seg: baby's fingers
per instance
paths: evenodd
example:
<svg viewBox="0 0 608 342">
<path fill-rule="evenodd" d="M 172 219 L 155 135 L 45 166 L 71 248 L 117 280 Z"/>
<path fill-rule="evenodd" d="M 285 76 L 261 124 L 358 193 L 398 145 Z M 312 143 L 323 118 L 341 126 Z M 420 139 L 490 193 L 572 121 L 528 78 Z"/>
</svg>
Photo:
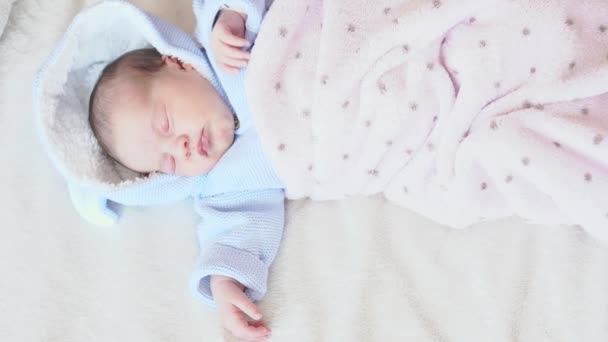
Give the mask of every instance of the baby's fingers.
<svg viewBox="0 0 608 342">
<path fill-rule="evenodd" d="M 262 318 L 262 314 L 259 309 L 247 296 L 243 291 L 234 291 L 230 300 L 230 302 L 233 306 L 234 310 L 232 315 L 234 319 L 233 323 L 233 330 L 237 336 L 240 336 L 251 339 L 262 340 L 270 334 L 270 330 L 262 324 L 251 323 L 247 321 L 243 314 L 243 313 L 257 321 L 258 321 Z"/>
<path fill-rule="evenodd" d="M 233 312 L 226 318 L 224 323 L 226 328 L 234 335 L 240 338 L 252 341 L 264 341 L 270 334 L 270 330 L 263 325 L 250 325 L 241 312 L 238 309 Z"/>
<path fill-rule="evenodd" d="M 247 66 L 247 61 L 243 60 L 239 60 L 228 58 L 224 58 L 220 61 L 224 64 L 229 67 L 237 68 L 242 68 Z"/>
<path fill-rule="evenodd" d="M 239 47 L 244 47 L 249 45 L 249 41 L 246 39 L 233 34 L 233 33 L 228 30 L 227 28 L 222 26 L 223 27 L 218 27 L 219 31 L 218 32 L 218 36 L 219 40 L 226 44 L 230 46 Z"/>
<path fill-rule="evenodd" d="M 250 317 L 255 320 L 259 320 L 262 318 L 262 314 L 258 307 L 254 304 L 244 292 L 239 289 L 231 289 L 230 298 L 229 302 L 238 310 L 240 310 L 236 312 L 242 312 Z"/>
<path fill-rule="evenodd" d="M 225 71 L 233 73 L 239 73 L 240 69 L 246 66 L 248 62 L 241 60 L 225 59 L 221 59 L 219 63 L 220 65 Z"/>
<path fill-rule="evenodd" d="M 225 64 L 220 64 L 220 67 L 225 71 L 229 73 L 236 74 L 238 74 L 240 70 L 239 69 L 239 68 L 232 67 Z"/>
<path fill-rule="evenodd" d="M 224 44 L 220 43 L 218 49 L 218 54 L 225 58 L 237 59 L 244 60 L 249 60 L 250 56 L 250 52 L 241 50 L 240 48 L 234 47 Z"/>
<path fill-rule="evenodd" d="M 237 48 L 225 48 L 228 46 L 224 45 L 219 48 L 219 52 L 217 58 L 219 63 L 222 67 L 226 71 L 234 73 L 238 73 L 240 68 L 246 67 L 248 63 L 249 53 L 248 53 Z"/>
</svg>

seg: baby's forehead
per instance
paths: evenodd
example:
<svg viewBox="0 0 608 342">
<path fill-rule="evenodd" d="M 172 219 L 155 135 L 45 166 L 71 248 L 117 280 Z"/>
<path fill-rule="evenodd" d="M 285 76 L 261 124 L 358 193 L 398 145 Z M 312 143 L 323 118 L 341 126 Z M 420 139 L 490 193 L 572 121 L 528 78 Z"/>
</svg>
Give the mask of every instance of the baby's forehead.
<svg viewBox="0 0 608 342">
<path fill-rule="evenodd" d="M 125 101 L 129 102 L 136 101 L 147 101 L 148 98 L 149 82 L 146 78 L 135 77 L 129 73 L 120 73 L 115 79 L 113 84 L 108 85 L 112 88 L 109 93 L 109 100 L 116 103 L 117 102 Z"/>
<path fill-rule="evenodd" d="M 126 126 L 136 126 L 137 124 L 149 119 L 152 113 L 152 102 L 146 92 L 144 87 L 135 85 L 126 87 L 119 87 L 106 99 L 109 103 L 109 121 L 112 123 L 113 129 L 120 129 Z"/>
</svg>

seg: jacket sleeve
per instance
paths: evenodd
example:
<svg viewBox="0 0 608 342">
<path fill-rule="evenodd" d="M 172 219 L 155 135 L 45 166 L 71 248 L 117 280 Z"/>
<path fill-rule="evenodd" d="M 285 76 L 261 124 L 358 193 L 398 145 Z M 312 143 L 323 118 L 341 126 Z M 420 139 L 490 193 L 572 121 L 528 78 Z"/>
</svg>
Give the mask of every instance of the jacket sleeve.
<svg viewBox="0 0 608 342">
<path fill-rule="evenodd" d="M 245 293 L 253 301 L 260 300 L 266 293 L 268 270 L 276 255 L 281 240 L 284 223 L 284 205 L 285 197 L 283 189 L 267 189 L 261 190 L 227 193 L 198 199 L 195 204 L 195 209 L 202 216 L 202 221 L 197 230 L 197 234 L 201 251 L 196 267 L 191 277 L 191 286 L 195 296 L 210 306 L 215 307 L 210 288 L 210 277 L 215 274 L 231 277 L 245 286 Z"/>
<path fill-rule="evenodd" d="M 193 9 L 196 19 L 196 24 L 195 35 L 197 39 L 203 46 L 205 50 L 210 51 L 210 35 L 217 15 L 219 11 L 225 8 L 232 8 L 246 15 L 246 33 L 245 38 L 250 42 L 250 46 L 254 42 L 260 27 L 264 15 L 267 9 L 267 4 L 268 0 L 193 0 Z"/>
</svg>

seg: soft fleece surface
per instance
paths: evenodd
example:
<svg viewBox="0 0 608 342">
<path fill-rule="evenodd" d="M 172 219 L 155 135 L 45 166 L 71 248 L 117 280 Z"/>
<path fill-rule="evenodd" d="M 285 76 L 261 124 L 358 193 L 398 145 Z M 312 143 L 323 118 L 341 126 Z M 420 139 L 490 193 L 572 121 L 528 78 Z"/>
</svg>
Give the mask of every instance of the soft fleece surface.
<svg viewBox="0 0 608 342">
<path fill-rule="evenodd" d="M 388 199 L 447 225 L 460 228 L 483 220 L 518 215 L 538 224 L 578 224 L 608 245 L 608 114 L 608 6 L 605 0 L 460 0 L 422 1 L 360 0 L 277 0 L 267 15 L 249 66 L 248 91 L 261 137 L 278 172 L 286 186 L 288 198 L 339 199 L 355 194 L 383 193 Z"/>
<path fill-rule="evenodd" d="M 260 304 L 277 341 L 608 341 L 608 250 L 574 228 L 529 226 L 516 222 L 492 222 L 462 230 L 447 229 L 378 198 L 357 198 L 332 202 L 289 201 L 285 239 L 271 275 L 268 297 Z M 96 228 L 85 223 L 72 208 L 60 175 L 54 170 L 38 142 L 33 123 L 31 85 L 35 71 L 62 34 L 70 19 L 86 3 L 68 0 L 48 1 L 21 0 L 14 4 L 0 43 L 0 143 L 4 166 L 0 170 L 3 197 L 0 214 L 3 232 L 0 244 L 0 341 L 233 341 L 219 327 L 216 314 L 192 298 L 186 281 L 196 255 L 193 214 L 189 203 L 178 203 L 163 210 L 127 209 L 121 223 L 110 228 Z M 145 1 L 137 3 L 188 30 L 194 25 L 189 1 Z"/>
</svg>

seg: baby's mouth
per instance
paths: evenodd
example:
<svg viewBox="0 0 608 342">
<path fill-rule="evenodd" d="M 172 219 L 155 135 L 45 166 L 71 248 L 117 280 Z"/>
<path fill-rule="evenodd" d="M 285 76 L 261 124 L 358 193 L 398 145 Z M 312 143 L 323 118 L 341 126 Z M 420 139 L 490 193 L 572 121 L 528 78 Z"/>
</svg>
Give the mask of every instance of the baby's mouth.
<svg viewBox="0 0 608 342">
<path fill-rule="evenodd" d="M 201 132 L 201 135 L 198 141 L 197 148 L 198 153 L 203 156 L 208 157 L 209 143 L 209 139 L 204 127 Z"/>
</svg>

